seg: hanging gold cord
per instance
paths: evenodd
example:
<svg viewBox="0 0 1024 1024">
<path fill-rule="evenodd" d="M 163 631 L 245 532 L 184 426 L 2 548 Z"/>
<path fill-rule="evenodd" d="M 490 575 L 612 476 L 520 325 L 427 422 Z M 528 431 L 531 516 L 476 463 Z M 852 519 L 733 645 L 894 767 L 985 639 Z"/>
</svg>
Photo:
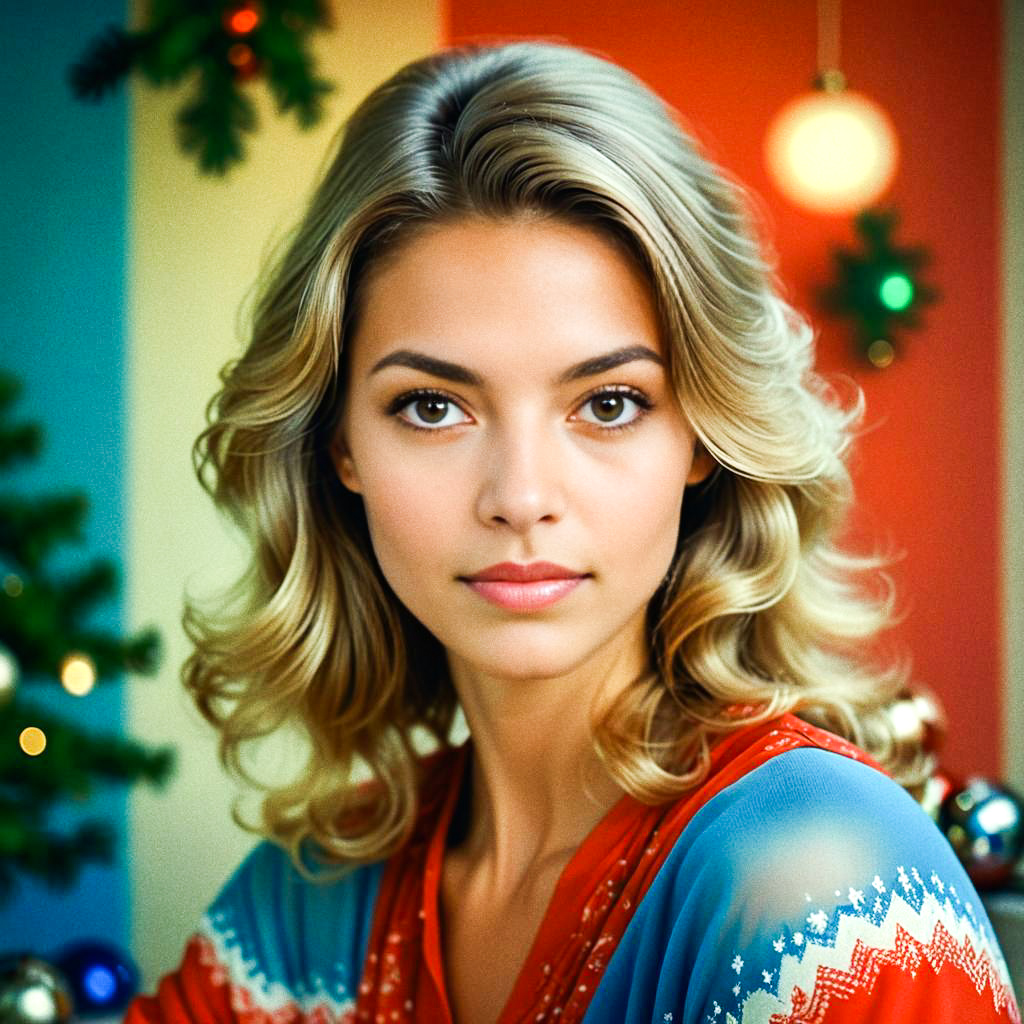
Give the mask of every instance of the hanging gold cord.
<svg viewBox="0 0 1024 1024">
<path fill-rule="evenodd" d="M 840 69 L 840 38 L 841 0 L 818 0 L 818 53 L 816 86 L 829 92 L 840 92 L 845 86 L 845 78 Z"/>
</svg>

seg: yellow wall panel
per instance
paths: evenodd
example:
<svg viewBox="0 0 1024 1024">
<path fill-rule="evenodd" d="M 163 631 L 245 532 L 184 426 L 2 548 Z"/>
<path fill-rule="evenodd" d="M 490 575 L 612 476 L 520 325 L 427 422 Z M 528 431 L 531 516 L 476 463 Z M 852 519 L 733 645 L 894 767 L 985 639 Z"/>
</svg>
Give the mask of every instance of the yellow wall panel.
<svg viewBox="0 0 1024 1024">
<path fill-rule="evenodd" d="M 136 84 L 132 96 L 132 178 L 130 190 L 128 398 L 129 474 L 127 493 L 130 578 L 125 600 L 130 625 L 155 623 L 164 635 L 166 652 L 160 676 L 127 688 L 127 731 L 147 742 L 176 744 L 180 762 L 172 784 L 161 794 L 139 787 L 132 793 L 129 850 L 133 914 L 132 945 L 148 988 L 178 964 L 185 940 L 209 902 L 254 840 L 230 821 L 233 788 L 218 766 L 214 734 L 193 709 L 179 682 L 179 669 L 190 650 L 180 624 L 184 588 L 201 595 L 232 579 L 243 563 L 240 545 L 218 518 L 191 472 L 190 446 L 203 425 L 204 406 L 218 386 L 217 370 L 240 352 L 245 334 L 243 303 L 270 247 L 295 221 L 344 119 L 373 87 L 404 64 L 439 47 L 442 28 L 439 0 L 394 0 L 384 5 L 347 0 L 334 4 L 332 30 L 314 36 L 320 72 L 336 84 L 324 119 L 313 131 L 301 132 L 293 118 L 281 118 L 263 81 L 248 84 L 258 105 L 260 129 L 247 143 L 247 159 L 222 178 L 200 176 L 193 159 L 177 150 L 173 120 L 191 85 L 170 92 Z M 267 755 L 290 765 L 289 751 L 279 745 Z"/>
</svg>

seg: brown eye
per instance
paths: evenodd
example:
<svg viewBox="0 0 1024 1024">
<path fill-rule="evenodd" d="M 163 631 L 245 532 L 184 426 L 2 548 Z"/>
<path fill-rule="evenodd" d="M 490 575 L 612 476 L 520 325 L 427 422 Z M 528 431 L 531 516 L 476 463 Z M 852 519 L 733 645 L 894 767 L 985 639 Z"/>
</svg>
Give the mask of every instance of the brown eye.
<svg viewBox="0 0 1024 1024">
<path fill-rule="evenodd" d="M 624 408 L 624 397 L 618 394 L 607 393 L 591 400 L 593 409 L 598 419 L 603 422 L 613 422 L 621 415 Z"/>
<path fill-rule="evenodd" d="M 387 409 L 388 414 L 394 416 L 405 425 L 419 430 L 436 431 L 472 421 L 456 402 L 443 393 L 423 390 L 404 393 L 393 401 Z"/>
<path fill-rule="evenodd" d="M 637 423 L 653 406 L 649 399 L 641 392 L 632 390 L 608 389 L 593 394 L 583 403 L 582 410 L 585 414 L 590 409 L 591 416 L 582 416 L 585 422 L 602 426 L 610 430 L 628 427 Z"/>
<path fill-rule="evenodd" d="M 423 422 L 433 424 L 441 423 L 447 412 L 449 404 L 446 400 L 432 397 L 419 400 L 413 404 L 417 415 Z"/>
</svg>

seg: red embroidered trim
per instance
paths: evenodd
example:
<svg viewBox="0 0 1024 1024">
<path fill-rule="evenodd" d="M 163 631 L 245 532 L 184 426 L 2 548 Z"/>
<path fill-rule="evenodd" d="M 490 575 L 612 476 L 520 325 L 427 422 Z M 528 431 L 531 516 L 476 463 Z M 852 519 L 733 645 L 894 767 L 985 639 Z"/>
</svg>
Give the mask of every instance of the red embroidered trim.
<svg viewBox="0 0 1024 1024">
<path fill-rule="evenodd" d="M 883 967 L 895 967 L 915 978 L 925 962 L 938 974 L 947 965 L 964 973 L 981 996 L 987 986 L 991 990 L 993 1007 L 997 1014 L 1005 1013 L 1014 1024 L 1020 1024 L 1020 1015 L 1012 994 L 999 975 L 987 953 L 977 953 L 966 936 L 960 946 L 942 923 L 938 923 L 928 945 L 921 943 L 898 924 L 893 949 L 867 946 L 861 939 L 856 941 L 849 970 L 822 966 L 818 968 L 811 996 L 796 986 L 791 995 L 792 1012 L 788 1014 L 773 1014 L 769 1024 L 824 1024 L 831 1001 L 847 1001 L 858 992 L 871 993 Z"/>
<path fill-rule="evenodd" d="M 190 939 L 188 944 L 195 952 L 197 965 L 206 972 L 206 980 L 211 986 L 228 988 L 231 1008 L 238 1015 L 240 1024 L 355 1024 L 355 1009 L 354 1004 L 339 1016 L 325 1003 L 321 1003 L 305 1014 L 296 1002 L 290 1001 L 272 1010 L 256 1005 L 250 990 L 232 979 L 226 967 L 218 957 L 215 946 L 209 938 L 197 934 Z"/>
</svg>

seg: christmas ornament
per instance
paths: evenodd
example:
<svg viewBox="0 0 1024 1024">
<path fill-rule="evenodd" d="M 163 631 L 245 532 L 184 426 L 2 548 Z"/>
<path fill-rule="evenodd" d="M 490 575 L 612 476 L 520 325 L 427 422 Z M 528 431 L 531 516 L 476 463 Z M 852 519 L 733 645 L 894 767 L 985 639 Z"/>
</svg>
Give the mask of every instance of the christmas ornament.
<svg viewBox="0 0 1024 1024">
<path fill-rule="evenodd" d="M 42 959 L 26 954 L 0 956 L 0 1021 L 4 1024 L 58 1024 L 71 1020 L 72 998 L 66 982 L 59 970 Z"/>
<path fill-rule="evenodd" d="M 892 122 L 883 109 L 867 96 L 847 88 L 846 78 L 839 69 L 840 0 L 820 0 L 818 27 L 818 73 L 813 83 L 814 91 L 791 100 L 774 116 L 765 138 L 766 165 L 778 189 L 794 203 L 819 214 L 848 215 L 877 201 L 894 179 L 898 155 L 898 141 Z"/>
<path fill-rule="evenodd" d="M 816 80 L 816 91 L 791 100 L 776 114 L 765 138 L 765 157 L 768 169 L 778 189 L 794 203 L 813 212 L 829 215 L 847 215 L 876 201 L 887 190 L 895 175 L 898 153 L 897 135 L 891 121 L 880 106 L 863 94 L 847 89 L 840 72 Z"/>
<path fill-rule="evenodd" d="M 922 687 L 902 694 L 898 699 L 892 702 L 886 710 L 893 742 L 921 749 L 928 754 L 937 754 L 944 740 L 947 726 L 943 710 L 936 697 Z"/>
<path fill-rule="evenodd" d="M 896 352 L 894 330 L 921 326 L 920 307 L 939 298 L 937 291 L 918 280 L 918 270 L 929 259 L 925 248 L 896 247 L 890 238 L 898 218 L 894 212 L 864 210 L 855 218 L 854 226 L 862 244 L 861 252 L 838 248 L 833 252 L 837 276 L 834 283 L 819 290 L 819 300 L 825 312 L 850 318 L 853 322 L 856 342 L 861 354 L 876 367 L 883 368 L 892 362 Z"/>
<path fill-rule="evenodd" d="M 13 698 L 19 675 L 17 661 L 11 653 L 4 645 L 0 643 L 0 708 Z"/>
<path fill-rule="evenodd" d="M 130 958 L 111 944 L 96 940 L 83 940 L 61 950 L 53 959 L 66 980 L 72 994 L 76 1016 L 113 1014 L 125 1008 L 139 989 L 139 971 Z"/>
<path fill-rule="evenodd" d="M 972 778 L 961 788 L 951 793 L 942 804 L 939 816 L 939 824 L 978 889 L 997 887 L 1009 878 L 1016 862 L 1024 850 L 1024 805 L 1015 793 L 981 778 Z"/>
<path fill-rule="evenodd" d="M 222 174 L 243 157 L 242 136 L 256 128 L 255 107 L 239 86 L 263 74 L 282 113 L 293 112 L 302 128 L 309 128 L 322 117 L 322 101 L 333 85 L 315 74 L 307 40 L 313 29 L 330 27 L 327 0 L 268 0 L 264 3 L 184 0 L 153 0 L 147 25 L 135 32 L 113 27 L 92 42 L 69 74 L 72 90 L 79 99 L 98 100 L 131 72 L 138 69 L 154 86 L 172 86 L 196 71 L 197 91 L 177 115 L 179 143 L 183 151 L 197 155 L 201 172 Z"/>
<path fill-rule="evenodd" d="M 939 822 L 943 804 L 950 796 L 956 787 L 952 780 L 942 772 L 936 772 L 925 781 L 918 803 L 935 822 Z"/>
</svg>

